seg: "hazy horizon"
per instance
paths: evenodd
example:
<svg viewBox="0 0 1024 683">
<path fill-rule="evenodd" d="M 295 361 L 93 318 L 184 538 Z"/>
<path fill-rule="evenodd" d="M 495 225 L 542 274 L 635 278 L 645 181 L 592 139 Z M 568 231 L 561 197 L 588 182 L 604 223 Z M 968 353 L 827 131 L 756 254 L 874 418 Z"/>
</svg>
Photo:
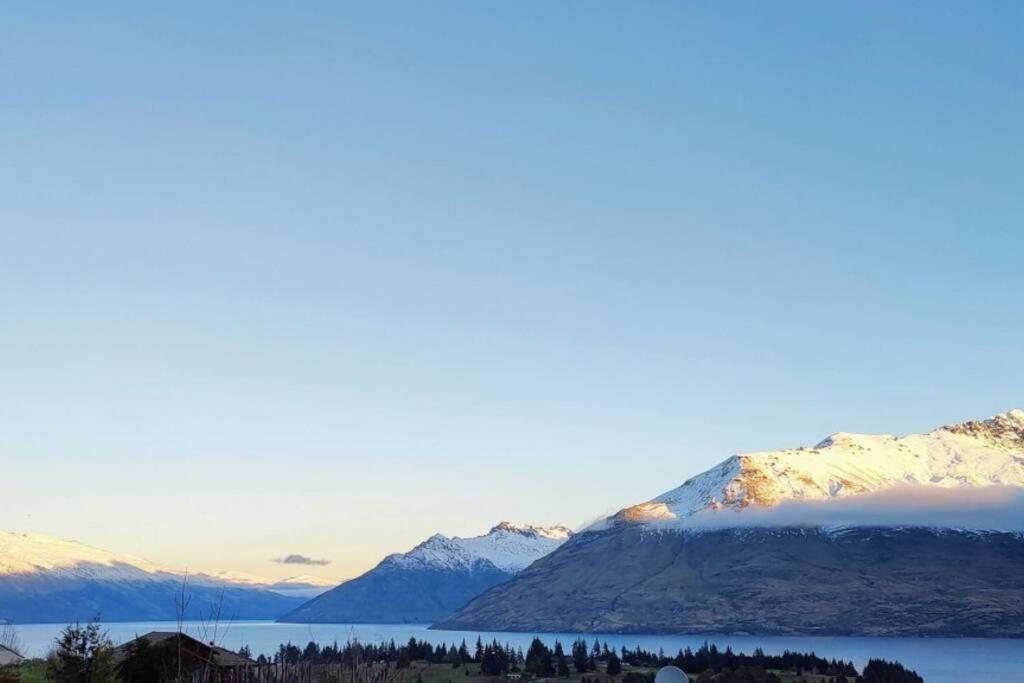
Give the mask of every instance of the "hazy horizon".
<svg viewBox="0 0 1024 683">
<path fill-rule="evenodd" d="M 501 521 L 573 527 L 660 494 L 735 453 L 813 444 L 835 431 L 907 434 L 1024 407 L 1022 182 L 1024 177 L 1021 4 L 940 2 L 872 6 L 797 4 L 528 5 L 248 6 L 241 10 L 186 3 L 172 7 L 23 5 L 3 10 L 0 196 L 0 448 L 5 486 L 0 529 L 52 535 L 194 571 L 233 570 L 280 578 L 297 574 L 349 578 L 436 533 L 473 537 Z M 330 564 L 277 563 L 292 555 Z"/>
</svg>

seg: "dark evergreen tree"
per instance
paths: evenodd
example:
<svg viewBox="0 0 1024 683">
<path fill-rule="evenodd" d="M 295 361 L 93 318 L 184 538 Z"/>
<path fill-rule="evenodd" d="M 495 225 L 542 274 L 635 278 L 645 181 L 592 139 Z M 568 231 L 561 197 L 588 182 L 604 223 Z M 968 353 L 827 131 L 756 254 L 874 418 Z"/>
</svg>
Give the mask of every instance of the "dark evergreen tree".
<svg viewBox="0 0 1024 683">
<path fill-rule="evenodd" d="M 525 668 L 527 672 L 539 676 L 549 676 L 555 673 L 551 652 L 543 643 L 539 638 L 534 638 L 526 654 Z"/>
<path fill-rule="evenodd" d="M 588 648 L 586 642 L 582 639 L 578 639 L 573 643 L 572 650 L 572 656 L 576 673 L 584 673 L 590 670 L 588 663 Z"/>
<path fill-rule="evenodd" d="M 863 676 L 863 683 L 923 683 L 923 679 L 915 672 L 907 669 L 900 663 L 877 659 L 870 659 L 864 669 Z"/>
<path fill-rule="evenodd" d="M 568 677 L 570 673 L 568 662 L 561 643 L 556 640 L 554 650 L 554 658 L 557 675 L 560 677 Z"/>
<path fill-rule="evenodd" d="M 607 660 L 606 671 L 608 675 L 619 675 L 622 671 L 621 661 L 614 650 L 610 650 Z"/>
</svg>

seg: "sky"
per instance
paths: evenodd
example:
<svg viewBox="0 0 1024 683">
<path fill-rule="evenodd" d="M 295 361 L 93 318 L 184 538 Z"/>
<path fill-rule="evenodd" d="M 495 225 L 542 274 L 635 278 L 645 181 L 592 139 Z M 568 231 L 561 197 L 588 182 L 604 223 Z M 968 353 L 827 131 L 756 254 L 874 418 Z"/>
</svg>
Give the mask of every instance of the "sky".
<svg viewBox="0 0 1024 683">
<path fill-rule="evenodd" d="M 7 4 L 0 13 L 0 529 L 57 535 L 193 571 L 233 569 L 267 575 L 352 576 L 433 534 L 476 535 L 502 520 L 576 526 L 668 490 L 733 453 L 813 443 L 836 431 L 908 433 L 1024 407 L 1024 46 L 1019 3 L 492 2 L 376 3 Z M 273 562 L 292 553 L 331 562 L 304 568 Z"/>
</svg>

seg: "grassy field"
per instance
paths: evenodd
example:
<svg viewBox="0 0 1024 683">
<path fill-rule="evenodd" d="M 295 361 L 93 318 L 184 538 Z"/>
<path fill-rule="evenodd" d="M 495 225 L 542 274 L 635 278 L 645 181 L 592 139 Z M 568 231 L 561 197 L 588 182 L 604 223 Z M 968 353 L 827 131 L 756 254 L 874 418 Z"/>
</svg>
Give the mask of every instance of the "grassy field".
<svg viewBox="0 0 1024 683">
<path fill-rule="evenodd" d="M 479 664 L 468 664 L 456 669 L 444 664 L 434 664 L 421 661 L 416 661 L 403 673 L 403 683 L 413 683 L 421 676 L 424 683 L 509 683 L 506 677 L 481 676 Z M 621 683 L 624 674 L 631 672 L 652 673 L 657 669 L 623 665 L 623 673 L 617 676 L 609 676 L 601 670 L 584 674 L 574 672 L 565 678 L 552 677 L 549 683 L 579 683 L 583 678 L 600 683 Z M 775 671 L 784 683 L 828 683 L 830 677 L 806 673 L 798 677 L 794 672 Z M 699 672 L 687 672 L 690 679 L 695 680 Z M 538 683 L 546 679 L 538 679 L 532 683 Z"/>
<path fill-rule="evenodd" d="M 509 679 L 503 677 L 481 676 L 479 664 L 470 663 L 455 669 L 446 664 L 434 664 L 422 661 L 417 661 L 401 672 L 401 683 L 414 683 L 421 678 L 424 683 L 509 683 Z M 538 679 L 530 683 L 540 683 L 545 680 L 555 683 L 579 683 L 584 678 L 597 683 L 621 683 L 624 674 L 631 672 L 644 673 L 654 673 L 656 669 L 623 665 L 623 675 L 610 676 L 601 670 L 585 674 L 573 673 L 565 678 Z M 0 669 L 0 681 L 5 681 L 4 675 L 17 675 L 12 679 L 22 683 L 46 683 L 46 663 L 41 661 L 31 661 L 19 667 Z M 798 676 L 791 672 L 776 671 L 784 683 L 828 683 L 830 677 L 813 674 L 805 674 Z M 694 672 L 688 672 L 690 679 L 695 680 L 698 674 Z"/>
<path fill-rule="evenodd" d="M 47 681 L 46 674 L 47 666 L 45 662 L 40 660 L 33 660 L 16 667 L 7 667 L 0 670 L 0 681 L 4 681 L 6 675 L 19 683 L 43 683 Z"/>
</svg>

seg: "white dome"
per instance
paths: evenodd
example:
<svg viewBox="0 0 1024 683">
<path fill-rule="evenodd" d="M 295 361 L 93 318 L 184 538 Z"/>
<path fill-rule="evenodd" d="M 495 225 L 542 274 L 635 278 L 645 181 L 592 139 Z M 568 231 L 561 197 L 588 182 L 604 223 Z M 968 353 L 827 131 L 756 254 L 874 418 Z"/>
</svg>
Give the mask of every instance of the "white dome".
<svg viewBox="0 0 1024 683">
<path fill-rule="evenodd" d="M 667 666 L 660 669 L 655 676 L 655 683 L 688 683 L 689 680 L 686 674 L 680 669 L 674 666 Z"/>
</svg>

